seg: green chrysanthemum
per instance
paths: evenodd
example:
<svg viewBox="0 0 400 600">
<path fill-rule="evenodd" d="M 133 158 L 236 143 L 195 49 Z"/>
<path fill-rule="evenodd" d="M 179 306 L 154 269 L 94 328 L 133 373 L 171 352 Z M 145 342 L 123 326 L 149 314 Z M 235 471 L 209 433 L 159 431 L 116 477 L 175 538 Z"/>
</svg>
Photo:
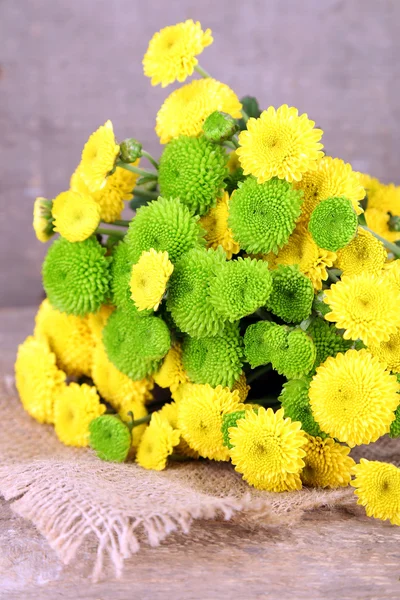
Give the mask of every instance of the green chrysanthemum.
<svg viewBox="0 0 400 600">
<path fill-rule="evenodd" d="M 252 369 L 262 365 L 268 364 L 273 362 L 287 346 L 287 333 L 285 328 L 275 323 L 268 321 L 260 321 L 247 328 L 244 336 L 245 352 L 246 360 L 250 364 Z"/>
<path fill-rule="evenodd" d="M 291 323 L 299 323 L 310 315 L 314 296 L 313 286 L 309 278 L 301 273 L 297 265 L 279 265 L 277 269 L 271 272 L 272 280 L 272 290 L 266 305 L 271 312 L 285 321 Z"/>
<path fill-rule="evenodd" d="M 131 434 L 127 425 L 118 417 L 114 415 L 103 415 L 93 420 L 89 426 L 90 437 L 89 442 L 92 449 L 94 449 L 99 458 L 105 461 L 118 462 L 125 462 L 131 446 Z"/>
<path fill-rule="evenodd" d="M 250 253 L 268 253 L 272 251 L 276 253 L 288 240 L 290 235 L 294 229 L 296 221 L 300 213 L 302 201 L 302 192 L 294 189 L 290 183 L 282 179 L 272 179 L 264 183 L 258 184 L 255 178 L 249 177 L 242 183 L 238 183 L 239 187 L 231 197 L 229 218 L 228 223 L 232 230 L 234 238 L 244 250 Z"/>
<path fill-rule="evenodd" d="M 132 263 L 128 256 L 129 252 L 127 244 L 123 242 L 117 245 L 113 251 L 111 267 L 111 285 L 112 301 L 115 306 L 124 310 L 129 310 L 131 314 L 137 314 L 142 317 L 150 314 L 154 311 L 138 311 L 131 297 L 130 282 Z"/>
<path fill-rule="evenodd" d="M 236 427 L 237 421 L 243 418 L 246 413 L 246 409 L 237 411 L 225 414 L 222 418 L 222 425 L 221 429 L 223 438 L 223 445 L 231 449 L 233 446 L 230 441 L 229 436 L 229 427 Z"/>
<path fill-rule="evenodd" d="M 202 237 L 204 233 L 197 221 L 196 217 L 191 216 L 189 210 L 177 198 L 166 199 L 160 198 L 138 209 L 136 216 L 131 222 L 125 239 L 129 249 L 129 257 L 133 264 L 138 261 L 143 251 L 148 251 L 152 248 L 157 251 L 167 251 L 170 260 L 173 264 L 190 249 L 205 244 Z"/>
<path fill-rule="evenodd" d="M 153 316 L 140 317 L 118 308 L 109 318 L 103 332 L 103 341 L 110 361 L 123 373 L 133 380 L 138 380 L 150 375 L 159 368 L 161 359 L 166 355 L 171 345 L 171 339 L 169 329 L 161 318 Z"/>
<path fill-rule="evenodd" d="M 182 203 L 186 205 L 192 214 L 204 215 L 216 203 L 216 199 L 222 195 L 225 186 L 224 180 L 228 173 L 226 165 L 228 159 L 224 148 L 214 144 L 203 137 L 192 137 L 182 136 L 171 141 L 166 147 L 160 159 L 159 172 L 159 183 L 161 194 L 166 198 L 179 198 Z"/>
<path fill-rule="evenodd" d="M 342 197 L 331 197 L 319 203 L 312 213 L 310 219 L 308 228 L 315 242 L 319 247 L 330 251 L 335 252 L 347 245 L 355 236 L 357 232 L 358 220 L 351 201 Z"/>
<path fill-rule="evenodd" d="M 279 352 L 272 362 L 275 369 L 281 374 L 285 376 L 289 379 L 298 378 L 309 373 L 314 364 L 316 355 L 316 348 L 311 338 L 302 329 L 294 329 L 288 333 L 287 340 L 287 347 Z"/>
<path fill-rule="evenodd" d="M 252 313 L 266 303 L 272 288 L 271 274 L 265 261 L 246 258 L 238 258 L 237 260 L 226 262 L 217 272 L 210 286 L 210 302 L 222 317 L 232 322 Z"/>
<path fill-rule="evenodd" d="M 105 301 L 109 293 L 110 282 L 109 259 L 104 256 L 106 251 L 93 236 L 85 241 L 72 243 L 62 238 L 55 241 L 50 248 L 44 261 L 42 270 L 43 278 L 43 285 L 49 300 L 53 307 L 62 312 L 79 316 L 83 316 L 89 313 L 95 313 Z"/>
<path fill-rule="evenodd" d="M 238 324 L 227 323 L 222 334 L 212 337 L 205 337 L 198 339 L 187 336 L 183 342 L 182 351 L 182 360 L 184 368 L 193 383 L 208 384 L 213 387 L 221 386 L 231 388 L 241 375 L 243 363 L 243 341 L 240 335 Z"/>
<path fill-rule="evenodd" d="M 391 424 L 390 428 L 390 432 L 389 434 L 391 438 L 399 438 L 400 436 L 400 403 L 399 405 L 395 412 L 395 419 Z"/>
<path fill-rule="evenodd" d="M 171 314 L 176 326 L 182 331 L 194 337 L 211 336 L 218 334 L 223 330 L 224 324 L 223 320 L 210 301 L 209 294 L 210 283 L 216 271 L 225 263 L 225 253 L 220 249 L 216 250 L 193 249 L 179 260 L 169 281 L 169 290 L 167 300 L 167 309 Z"/>
<path fill-rule="evenodd" d="M 278 399 L 281 403 L 284 409 L 285 417 L 290 417 L 293 421 L 297 421 L 301 422 L 303 430 L 310 435 L 324 438 L 327 436 L 321 430 L 318 424 L 314 419 L 310 405 L 308 394 L 310 379 L 306 378 L 300 379 L 293 379 L 285 383 Z"/>
<path fill-rule="evenodd" d="M 328 323 L 322 319 L 317 318 L 311 322 L 306 332 L 312 337 L 316 348 L 316 358 L 314 368 L 325 362 L 326 359 L 330 356 L 335 357 L 340 352 L 346 353 L 345 352 L 352 347 L 353 341 L 351 340 L 344 340 L 334 325 Z"/>
</svg>

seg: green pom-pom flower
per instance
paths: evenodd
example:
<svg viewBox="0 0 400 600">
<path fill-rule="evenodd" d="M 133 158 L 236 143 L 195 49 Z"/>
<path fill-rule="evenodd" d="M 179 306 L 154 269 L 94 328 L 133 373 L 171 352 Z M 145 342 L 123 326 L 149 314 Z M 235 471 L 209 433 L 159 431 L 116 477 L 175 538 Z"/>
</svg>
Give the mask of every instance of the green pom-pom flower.
<svg viewBox="0 0 400 600">
<path fill-rule="evenodd" d="M 399 405 L 395 412 L 395 420 L 391 423 L 389 435 L 392 438 L 399 438 L 400 436 L 400 403 Z"/>
<path fill-rule="evenodd" d="M 272 288 L 272 280 L 268 265 L 265 261 L 246 258 L 239 258 L 234 261 L 229 261 L 222 265 L 218 271 L 210 286 L 210 302 L 218 313 L 226 320 L 233 322 L 247 315 L 251 314 L 266 303 Z"/>
<path fill-rule="evenodd" d="M 160 365 L 160 361 L 167 353 L 171 345 L 171 339 L 168 327 L 160 317 L 150 316 L 139 317 L 129 311 L 117 309 L 109 318 L 103 330 L 103 340 L 107 354 L 111 362 L 122 372 L 133 380 L 139 380 L 155 372 Z"/>
<path fill-rule="evenodd" d="M 247 327 L 244 337 L 245 353 L 246 359 L 253 369 L 259 366 L 271 363 L 280 353 L 284 351 L 287 345 L 287 333 L 285 328 L 275 323 L 268 321 L 260 321 Z"/>
<path fill-rule="evenodd" d="M 314 296 L 313 286 L 309 278 L 301 273 L 297 265 L 279 265 L 277 269 L 271 272 L 272 282 L 272 291 L 265 306 L 274 314 L 289 323 L 299 323 L 310 315 Z"/>
<path fill-rule="evenodd" d="M 190 249 L 198 246 L 205 245 L 203 238 L 204 232 L 198 223 L 197 218 L 190 215 L 188 208 L 177 199 L 165 199 L 161 197 L 138 209 L 135 217 L 131 222 L 125 240 L 129 249 L 129 257 L 132 263 L 137 263 L 143 251 L 148 251 L 152 248 L 157 251 L 167 251 L 170 260 L 173 264 Z"/>
<path fill-rule="evenodd" d="M 109 294 L 110 282 L 109 259 L 105 257 L 105 250 L 93 236 L 81 242 L 72 243 L 63 238 L 56 240 L 49 249 L 42 268 L 43 280 L 43 285 L 49 300 L 53 307 L 62 312 L 79 316 L 83 316 L 89 313 L 95 313 L 106 300 Z"/>
<path fill-rule="evenodd" d="M 358 223 L 358 219 L 350 200 L 342 197 L 331 197 L 319 203 L 312 213 L 309 222 L 308 228 L 315 242 L 319 247 L 330 251 L 335 252 L 347 245 L 353 239 L 357 232 Z"/>
<path fill-rule="evenodd" d="M 204 122 L 203 127 L 204 137 L 211 142 L 220 143 L 232 137 L 239 129 L 239 127 L 236 120 L 230 115 L 221 111 L 215 111 L 209 115 Z"/>
<path fill-rule="evenodd" d="M 314 364 L 316 356 L 316 349 L 312 339 L 302 329 L 294 329 L 287 334 L 287 347 L 279 351 L 276 357 L 273 357 L 272 363 L 277 372 L 285 376 L 289 379 L 298 378 L 309 373 Z"/>
<path fill-rule="evenodd" d="M 308 394 L 310 379 L 304 378 L 300 379 L 293 379 L 284 384 L 282 391 L 278 399 L 281 403 L 284 410 L 285 417 L 290 417 L 293 421 L 297 421 L 301 422 L 303 430 L 310 435 L 325 438 L 326 434 L 322 432 L 318 424 L 314 419 L 310 405 Z"/>
<path fill-rule="evenodd" d="M 111 268 L 111 291 L 112 301 L 115 306 L 122 309 L 131 311 L 131 313 L 142 314 L 137 311 L 135 304 L 131 298 L 131 293 L 129 284 L 131 275 L 132 263 L 128 255 L 129 251 L 126 243 L 121 242 L 114 248 L 112 257 Z M 148 315 L 152 311 L 145 311 Z"/>
<path fill-rule="evenodd" d="M 344 339 L 333 324 L 330 324 L 322 319 L 318 318 L 312 320 L 307 329 L 307 333 L 312 337 L 316 350 L 316 358 L 314 368 L 325 362 L 329 356 L 335 357 L 340 352 L 344 353 L 352 347 L 353 341 Z"/>
<path fill-rule="evenodd" d="M 131 445 L 131 434 L 127 425 L 118 417 L 114 415 L 107 415 L 107 414 L 96 418 L 90 423 L 89 428 L 90 435 L 89 442 L 92 449 L 94 449 L 98 457 L 104 461 L 117 462 L 124 462 L 128 455 Z"/>
<path fill-rule="evenodd" d="M 232 230 L 234 239 L 239 243 L 241 248 L 250 253 L 262 253 L 277 252 L 288 240 L 295 227 L 296 221 L 300 213 L 302 201 L 302 192 L 294 189 L 291 184 L 284 180 L 275 178 L 259 185 L 254 177 L 249 177 L 242 183 L 238 183 L 238 188 L 231 197 L 228 224 Z"/>
<path fill-rule="evenodd" d="M 186 205 L 192 214 L 204 215 L 216 203 L 216 199 L 221 196 L 225 186 L 224 180 L 228 173 L 227 164 L 227 156 L 224 148 L 210 142 L 203 137 L 194 138 L 194 137 L 181 136 L 172 140 L 165 148 L 160 160 L 159 171 L 159 183 L 161 195 L 167 198 L 179 198 L 182 203 Z"/>
<path fill-rule="evenodd" d="M 229 449 L 234 448 L 230 441 L 229 436 L 229 427 L 237 427 L 237 421 L 245 417 L 246 410 L 237 411 L 223 415 L 222 420 L 222 424 L 221 428 L 223 439 L 223 445 Z"/>
<path fill-rule="evenodd" d="M 213 387 L 220 385 L 231 388 L 241 375 L 243 363 L 243 341 L 240 335 L 238 324 L 227 323 L 222 334 L 212 337 L 205 337 L 198 339 L 187 336 L 183 342 L 182 351 L 182 359 L 184 368 L 187 373 L 189 378 L 193 383 L 208 384 Z"/>
<path fill-rule="evenodd" d="M 214 250 L 192 249 L 176 264 L 169 282 L 169 290 L 167 300 L 167 309 L 171 314 L 174 321 L 179 330 L 194 337 L 211 336 L 218 334 L 223 330 L 224 324 L 223 320 L 210 301 L 209 294 L 210 283 L 214 276 L 214 272 L 224 264 L 226 259 L 222 249 Z"/>
</svg>

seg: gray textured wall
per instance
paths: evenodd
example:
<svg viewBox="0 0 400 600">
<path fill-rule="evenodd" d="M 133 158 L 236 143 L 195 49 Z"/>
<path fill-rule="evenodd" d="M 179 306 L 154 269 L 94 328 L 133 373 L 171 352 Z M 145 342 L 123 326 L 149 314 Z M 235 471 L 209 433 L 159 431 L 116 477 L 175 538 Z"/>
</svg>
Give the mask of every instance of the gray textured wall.
<svg viewBox="0 0 400 600">
<path fill-rule="evenodd" d="M 399 93 L 400 89 L 400 0 L 178 0 L 0 0 L 0 306 L 36 304 L 41 296 L 40 264 L 46 248 L 36 241 L 31 226 L 32 203 L 37 195 L 52 197 L 67 187 L 70 174 L 79 160 L 81 148 L 88 134 L 110 117 L 120 138 L 132 135 L 141 139 L 152 152 L 159 153 L 159 146 L 153 129 L 157 109 L 171 89 L 152 88 L 142 73 L 141 60 L 151 34 L 162 27 L 190 17 L 213 29 L 215 41 L 200 58 L 203 66 L 242 95 L 249 93 L 256 95 L 263 106 L 287 103 L 309 114 L 325 132 L 324 140 L 327 152 L 351 162 L 356 169 L 369 171 L 386 181 L 399 181 L 398 168 L 400 125 Z"/>
</svg>

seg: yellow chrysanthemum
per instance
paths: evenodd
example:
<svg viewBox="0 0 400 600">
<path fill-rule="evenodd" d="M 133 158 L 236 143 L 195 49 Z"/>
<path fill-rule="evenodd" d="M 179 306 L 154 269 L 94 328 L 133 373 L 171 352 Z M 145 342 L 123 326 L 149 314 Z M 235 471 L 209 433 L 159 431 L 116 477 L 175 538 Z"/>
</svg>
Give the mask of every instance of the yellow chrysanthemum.
<svg viewBox="0 0 400 600">
<path fill-rule="evenodd" d="M 290 182 L 301 180 L 303 173 L 314 167 L 317 159 L 323 156 L 322 145 L 319 141 L 324 133 L 319 129 L 314 129 L 314 121 L 309 120 L 307 114 L 298 115 L 298 110 L 285 104 L 276 109 L 271 106 L 267 110 L 262 112 L 258 119 L 250 118 L 247 123 L 247 129 L 239 134 L 239 147 L 236 151 L 245 174 L 253 174 L 259 183 L 265 182 L 275 176 Z"/>
<path fill-rule="evenodd" d="M 115 410 L 119 411 L 128 404 L 134 402 L 139 404 L 143 404 L 153 399 L 151 391 L 153 387 L 152 381 L 148 379 L 134 381 L 124 374 L 119 371 L 109 359 L 105 350 L 103 342 L 101 340 L 96 346 L 93 355 L 92 378 L 101 396 L 111 404 Z M 135 418 L 140 418 L 146 415 L 146 411 L 138 417 L 135 413 Z"/>
<path fill-rule="evenodd" d="M 44 243 L 50 239 L 54 233 L 52 214 L 52 201 L 42 197 L 37 197 L 34 203 L 33 216 L 33 227 L 38 240 Z"/>
<path fill-rule="evenodd" d="M 370 229 L 382 237 L 391 242 L 395 242 L 400 240 L 400 232 L 390 230 L 389 225 L 390 215 L 382 210 L 373 207 L 371 208 L 367 208 L 365 212 L 365 217 L 367 225 Z"/>
<path fill-rule="evenodd" d="M 153 86 L 160 84 L 163 88 L 176 81 L 182 82 L 193 73 L 194 68 L 198 63 L 196 56 L 202 53 L 203 49 L 213 42 L 210 28 L 203 32 L 200 23 L 190 19 L 172 26 L 166 27 L 155 33 L 150 42 L 143 60 L 144 74 L 150 78 Z"/>
<path fill-rule="evenodd" d="M 203 457 L 221 461 L 229 461 L 229 451 L 223 444 L 223 438 L 221 428 L 223 415 L 238 410 L 244 409 L 244 405 L 240 403 L 238 391 L 231 392 L 228 388 L 218 387 L 214 389 L 208 384 L 193 384 L 186 387 L 184 395 L 178 402 L 178 426 L 188 444 Z"/>
<path fill-rule="evenodd" d="M 131 273 L 130 285 L 131 295 L 139 311 L 149 309 L 157 310 L 162 300 L 169 279 L 172 273 L 174 268 L 168 257 L 168 252 L 158 252 L 153 249 L 142 253 L 137 264 L 133 265 Z"/>
<path fill-rule="evenodd" d="M 157 115 L 156 124 L 156 132 L 163 144 L 181 135 L 185 135 L 195 137 L 201 134 L 204 121 L 213 111 L 222 111 L 229 114 L 235 118 L 240 118 L 242 105 L 234 92 L 227 85 L 210 78 L 195 80 L 174 91 L 165 101 Z"/>
<path fill-rule="evenodd" d="M 137 451 L 136 460 L 140 466 L 147 469 L 156 470 L 163 470 L 167 465 L 168 456 L 173 452 L 174 446 L 179 445 L 180 436 L 180 432 L 173 429 L 166 418 L 158 413 L 154 413 L 148 426 L 142 437 Z"/>
<path fill-rule="evenodd" d="M 279 409 L 275 414 L 271 408 L 265 409 L 261 406 L 257 412 L 251 411 L 246 411 L 245 417 L 237 421 L 236 426 L 229 429 L 229 438 L 233 447 L 230 451 L 232 462 L 235 466 L 235 470 L 242 474 L 244 479 L 256 488 L 271 491 L 288 491 L 302 488 L 299 474 L 304 465 L 303 458 L 305 454 L 303 447 L 306 441 L 305 433 L 301 429 L 301 422 L 292 422 L 290 418 L 284 418 L 284 409 Z"/>
<path fill-rule="evenodd" d="M 344 354 L 340 353 L 335 357 L 329 357 L 317 370 L 311 382 L 309 390 L 310 403 L 314 417 L 323 431 L 352 447 L 356 445 L 372 443 L 389 431 L 390 425 L 394 418 L 394 411 L 399 403 L 398 391 L 400 387 L 395 376 L 390 374 L 380 362 L 364 349 L 359 351 L 349 350 Z"/>
<path fill-rule="evenodd" d="M 157 413 L 166 419 L 173 429 L 178 429 L 178 406 L 175 401 L 164 405 Z M 179 444 L 174 447 L 174 453 L 180 454 L 194 459 L 199 459 L 199 454 L 189 446 L 185 439 L 181 436 L 181 432 L 179 432 L 181 437 L 180 438 Z"/>
<path fill-rule="evenodd" d="M 398 329 L 390 336 L 389 340 L 378 343 L 372 343 L 367 346 L 372 355 L 378 358 L 380 362 L 384 364 L 388 370 L 398 373 L 400 373 L 400 329 Z"/>
<path fill-rule="evenodd" d="M 124 208 L 124 201 L 130 200 L 133 196 L 132 191 L 139 175 L 121 167 L 117 167 L 114 173 L 108 177 L 104 188 L 91 194 L 92 199 L 96 202 L 99 207 L 101 220 L 110 223 L 121 218 L 121 214 Z M 77 191 L 86 194 L 90 193 L 81 175 L 81 170 L 79 166 L 71 176 L 70 185 L 71 190 Z M 140 159 L 131 164 L 138 167 Z"/>
<path fill-rule="evenodd" d="M 69 241 L 74 242 L 84 241 L 93 234 L 99 224 L 100 218 L 100 210 L 98 205 L 89 195 L 69 190 L 58 195 L 53 202 L 52 214 L 54 219 L 54 230 Z"/>
<path fill-rule="evenodd" d="M 391 464 L 377 461 L 369 461 L 365 459 L 361 459 L 359 464 L 354 467 L 353 471 L 356 477 L 350 484 L 356 488 L 355 493 L 358 497 L 357 503 L 365 507 L 366 513 L 369 517 L 373 517 L 383 520 L 389 519 L 393 525 L 400 525 L 400 469 Z"/>
<path fill-rule="evenodd" d="M 386 263 L 382 272 L 384 279 L 391 284 L 398 293 L 400 293 L 400 260 L 393 260 L 393 261 Z"/>
<path fill-rule="evenodd" d="M 341 280 L 325 292 L 324 302 L 329 305 L 331 312 L 325 315 L 325 319 L 336 324 L 337 328 L 346 330 L 343 335 L 344 339 L 351 339 L 356 340 L 360 338 L 366 345 L 388 340 L 391 334 L 395 332 L 400 325 L 400 314 L 399 308 L 400 297 L 392 283 L 381 276 L 367 273 L 363 273 L 350 277 L 343 276 Z"/>
<path fill-rule="evenodd" d="M 35 419 L 41 423 L 52 423 L 54 418 L 53 409 L 55 399 L 64 386 L 66 377 L 65 373 L 57 368 L 55 355 L 50 350 L 46 341 L 30 336 L 19 346 L 15 366 L 16 386 L 24 409 Z"/>
<path fill-rule="evenodd" d="M 381 211 L 394 214 L 392 215 L 400 216 L 400 186 L 397 186 L 392 183 L 386 185 L 379 182 L 379 185 L 375 185 L 374 188 L 369 191 L 368 196 L 368 208 L 375 208 Z"/>
<path fill-rule="evenodd" d="M 119 146 L 116 142 L 112 123 L 109 119 L 103 126 L 101 126 L 90 136 L 83 149 L 79 170 L 84 182 L 91 192 L 95 192 L 103 188 L 106 184 L 107 176 L 113 171 L 117 157 L 119 153 Z"/>
<path fill-rule="evenodd" d="M 376 274 L 381 271 L 387 257 L 387 253 L 383 244 L 369 232 L 359 227 L 356 237 L 346 246 L 337 252 L 336 267 L 342 270 L 343 274 L 349 276 L 361 274 L 362 272 Z"/>
<path fill-rule="evenodd" d="M 48 343 L 50 348 L 56 354 L 58 366 L 70 376 L 75 376 L 79 377 L 83 375 L 91 376 L 93 353 L 95 346 L 95 339 L 92 334 L 87 317 L 79 317 L 60 312 L 53 308 L 47 299 L 42 302 L 35 319 L 35 336 L 44 336 Z"/>
<path fill-rule="evenodd" d="M 96 344 L 102 341 L 102 331 L 109 317 L 112 313 L 114 309 L 113 305 L 102 305 L 100 309 L 95 313 L 89 313 L 86 317 L 87 321 Z"/>
<path fill-rule="evenodd" d="M 176 390 L 170 394 L 175 402 L 178 403 L 184 398 L 189 395 L 191 389 L 194 384 L 193 384 L 189 382 L 185 382 L 178 386 Z"/>
<path fill-rule="evenodd" d="M 122 420 L 128 424 L 131 424 L 132 420 L 132 414 L 134 420 L 138 420 L 148 416 L 148 411 L 140 396 L 133 396 L 129 399 L 128 397 L 119 404 L 114 406 L 117 410 L 118 414 Z M 133 427 L 131 434 L 132 438 L 132 448 L 136 449 L 138 446 L 142 437 L 148 426 L 146 421 L 141 424 Z"/>
<path fill-rule="evenodd" d="M 234 240 L 232 231 L 228 226 L 229 202 L 229 194 L 225 191 L 223 196 L 217 200 L 216 206 L 210 209 L 210 211 L 200 219 L 200 224 L 206 232 L 205 238 L 207 242 L 207 247 L 217 249 L 219 245 L 225 250 L 228 259 L 231 259 L 233 254 L 237 254 L 240 250 L 239 244 Z"/>
<path fill-rule="evenodd" d="M 92 420 L 103 414 L 107 408 L 101 403 L 95 387 L 84 384 L 71 383 L 63 388 L 55 400 L 54 407 L 54 421 L 55 431 L 60 441 L 66 445 L 70 446 L 85 447 L 89 445 L 89 426 Z"/>
<path fill-rule="evenodd" d="M 159 371 L 153 375 L 154 380 L 156 384 L 163 388 L 169 388 L 173 394 L 177 390 L 179 386 L 189 381 L 188 377 L 184 369 L 182 362 L 182 350 L 180 344 L 174 344 L 168 352 L 164 359 Z"/>
<path fill-rule="evenodd" d="M 244 372 L 242 372 L 238 380 L 237 380 L 232 388 L 232 391 L 237 391 L 239 395 L 239 401 L 243 403 L 246 401 L 249 392 L 251 388 L 247 383 L 246 376 Z"/>
<path fill-rule="evenodd" d="M 352 469 L 355 464 L 354 460 L 348 456 L 350 448 L 335 442 L 332 438 L 323 439 L 307 435 L 307 442 L 304 448 L 306 455 L 304 458 L 305 466 L 301 473 L 301 479 L 304 485 L 323 488 L 329 488 L 346 487 L 350 482 Z"/>
<path fill-rule="evenodd" d="M 331 197 L 344 197 L 348 199 L 352 202 L 354 210 L 360 215 L 363 211 L 358 202 L 365 197 L 365 191 L 360 182 L 358 173 L 353 171 L 351 165 L 338 158 L 333 158 L 329 156 L 325 156 L 316 163 L 316 168 L 304 173 L 300 182 L 295 184 L 295 187 L 302 190 L 304 194 L 304 200 L 302 206 L 301 221 L 308 222 L 312 212 L 321 201 Z"/>
<path fill-rule="evenodd" d="M 360 185 L 364 188 L 367 195 L 371 195 L 372 194 L 378 189 L 381 184 L 379 180 L 367 174 L 359 172 L 355 172 L 357 175 L 359 179 Z"/>
</svg>

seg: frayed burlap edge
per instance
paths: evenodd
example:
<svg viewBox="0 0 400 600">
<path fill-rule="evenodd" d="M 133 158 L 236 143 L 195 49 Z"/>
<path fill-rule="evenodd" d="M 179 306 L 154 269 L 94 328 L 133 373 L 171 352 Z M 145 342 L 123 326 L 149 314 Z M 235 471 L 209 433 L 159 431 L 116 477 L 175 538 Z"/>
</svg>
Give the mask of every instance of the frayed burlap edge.
<svg viewBox="0 0 400 600">
<path fill-rule="evenodd" d="M 139 550 L 142 542 L 156 547 L 171 533 L 180 531 L 188 535 L 193 520 L 223 518 L 258 527 L 262 526 L 293 525 L 308 511 L 321 507 L 334 507 L 355 504 L 352 488 L 325 491 L 305 489 L 299 492 L 278 494 L 263 492 L 249 488 L 227 463 L 197 462 L 176 465 L 162 472 L 147 471 L 134 464 L 115 465 L 98 460 L 90 450 L 66 448 L 59 443 L 51 427 L 37 424 L 23 411 L 12 385 L 12 381 L 9 377 L 0 387 L 0 493 L 11 502 L 12 510 L 35 525 L 65 564 L 70 564 L 87 537 L 94 536 L 96 549 L 92 579 L 99 580 L 103 573 L 105 558 L 109 556 L 118 577 L 122 573 L 124 562 Z"/>
</svg>

